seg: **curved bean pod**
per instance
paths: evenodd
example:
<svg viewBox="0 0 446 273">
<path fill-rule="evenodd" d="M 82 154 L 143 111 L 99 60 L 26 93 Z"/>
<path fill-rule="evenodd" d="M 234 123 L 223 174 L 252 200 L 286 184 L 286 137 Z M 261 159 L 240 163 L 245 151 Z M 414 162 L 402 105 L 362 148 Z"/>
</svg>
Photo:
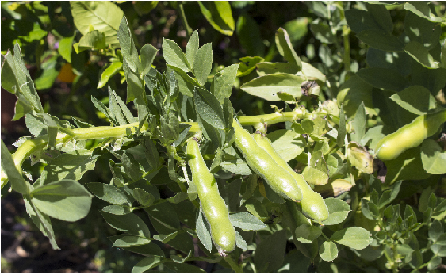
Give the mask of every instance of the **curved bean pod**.
<svg viewBox="0 0 446 273">
<path fill-rule="evenodd" d="M 402 127 L 395 132 L 386 136 L 378 142 L 376 152 L 377 159 L 388 160 L 394 159 L 409 148 L 416 147 L 420 145 L 425 139 L 436 133 L 438 129 L 446 120 L 446 109 L 435 113 L 422 115 L 416 118 L 409 124 Z"/>
<path fill-rule="evenodd" d="M 274 160 L 279 166 L 283 168 L 292 175 L 301 190 L 302 194 L 302 199 L 300 203 L 302 208 L 302 212 L 308 217 L 320 223 L 321 222 L 327 219 L 329 214 L 328 209 L 322 197 L 319 193 L 313 191 L 311 187 L 307 183 L 300 174 L 296 173 L 280 155 L 276 151 L 267 137 L 264 137 L 260 134 L 255 134 L 254 138 L 258 145 L 266 151 Z"/>
<path fill-rule="evenodd" d="M 235 130 L 235 144 L 237 147 L 243 154 L 249 166 L 267 182 L 273 190 L 282 196 L 295 201 L 300 201 L 302 198 L 301 190 L 292 176 L 286 170 L 279 166 L 269 154 L 259 146 L 252 135 L 241 127 L 235 119 L 233 122 L 233 126 Z"/>
<path fill-rule="evenodd" d="M 235 247 L 235 230 L 229 219 L 228 210 L 224 201 L 220 195 L 216 181 L 213 175 L 207 167 L 201 154 L 196 140 L 190 139 L 187 145 L 186 151 L 188 159 L 188 163 L 191 169 L 193 182 L 196 186 L 202 209 L 211 228 L 211 235 L 220 255 L 225 256 L 225 253 L 233 251 Z"/>
</svg>

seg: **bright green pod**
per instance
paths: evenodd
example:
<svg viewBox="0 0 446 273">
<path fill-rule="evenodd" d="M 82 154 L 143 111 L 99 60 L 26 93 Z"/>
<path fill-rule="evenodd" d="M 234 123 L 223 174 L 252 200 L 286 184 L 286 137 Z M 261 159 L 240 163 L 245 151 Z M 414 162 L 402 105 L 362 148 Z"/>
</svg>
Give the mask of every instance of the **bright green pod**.
<svg viewBox="0 0 446 273">
<path fill-rule="evenodd" d="M 284 197 L 296 201 L 300 201 L 302 198 L 301 190 L 292 176 L 286 170 L 279 166 L 269 154 L 258 145 L 251 134 L 240 126 L 237 121 L 233 120 L 233 126 L 235 130 L 235 144 L 243 154 L 245 159 L 250 167 L 265 180 L 274 191 Z"/>
<path fill-rule="evenodd" d="M 255 134 L 254 138 L 258 145 L 268 153 L 280 167 L 284 168 L 294 179 L 301 190 L 302 194 L 302 199 L 300 203 L 303 213 L 308 217 L 320 223 L 328 218 L 329 213 L 326 205 L 322 196 L 318 193 L 313 191 L 312 189 L 303 178 L 300 174 L 296 173 L 280 155 L 276 151 L 267 137 L 264 137 L 260 134 Z"/>
<path fill-rule="evenodd" d="M 416 118 L 409 124 L 402 127 L 395 132 L 381 139 L 377 145 L 376 152 L 377 159 L 385 160 L 389 160 L 397 158 L 403 152 L 410 148 L 419 146 L 425 139 L 436 133 L 438 129 L 446 120 L 446 109 L 435 113 L 422 115 Z"/>
<path fill-rule="evenodd" d="M 186 152 L 188 160 L 188 163 L 191 169 L 193 182 L 197 188 L 197 193 L 201 204 L 202 210 L 210 226 L 212 238 L 220 254 L 224 256 L 235 249 L 235 230 L 229 219 L 229 215 L 228 210 L 224 201 L 220 195 L 216 181 L 213 175 L 207 167 L 198 147 L 198 143 L 193 139 L 190 139 L 187 145 Z"/>
</svg>

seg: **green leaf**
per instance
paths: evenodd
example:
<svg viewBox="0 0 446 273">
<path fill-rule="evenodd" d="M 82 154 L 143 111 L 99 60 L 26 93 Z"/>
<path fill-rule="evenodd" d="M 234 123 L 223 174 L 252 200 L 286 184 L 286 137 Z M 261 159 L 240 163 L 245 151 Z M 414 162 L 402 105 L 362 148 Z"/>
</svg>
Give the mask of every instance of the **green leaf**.
<svg viewBox="0 0 446 273">
<path fill-rule="evenodd" d="M 198 49 L 196 55 L 194 59 L 193 68 L 194 74 L 197 79 L 198 83 L 202 86 L 204 86 L 207 81 L 207 77 L 208 77 L 212 69 L 213 55 L 212 47 L 212 43 L 207 43 Z"/>
<path fill-rule="evenodd" d="M 217 73 L 214 77 L 211 88 L 211 91 L 221 104 L 223 103 L 225 98 L 229 98 L 232 94 L 232 88 L 234 84 L 239 66 L 238 64 L 233 64 L 232 66 L 226 67 L 222 70 Z"/>
<path fill-rule="evenodd" d="M 20 47 L 17 43 L 14 47 L 14 56 L 8 51 L 4 57 L 2 54 L 2 69 L 1 73 L 2 87 L 9 92 L 17 96 L 17 102 L 14 115 L 13 120 L 17 120 L 26 114 L 35 111 L 38 113 L 43 113 L 44 111 L 32 79 L 21 56 L 21 51 Z"/>
<path fill-rule="evenodd" d="M 196 56 L 199 46 L 199 38 L 197 30 L 195 30 L 192 34 L 186 46 L 186 58 L 188 62 L 192 67 L 190 68 L 192 69 L 194 68 L 194 64 Z"/>
<path fill-rule="evenodd" d="M 342 103 L 340 108 L 339 115 L 339 120 L 338 135 L 336 140 L 339 147 L 343 147 L 345 143 L 345 137 L 347 132 L 346 127 L 346 122 L 344 110 L 344 106 Z"/>
<path fill-rule="evenodd" d="M 315 185 L 323 185 L 327 184 L 328 180 L 328 176 L 327 173 L 315 168 L 310 166 L 306 166 L 302 174 L 303 175 L 305 180 L 310 184 Z"/>
<path fill-rule="evenodd" d="M 102 211 L 105 212 L 116 215 L 124 215 L 132 212 L 130 208 L 126 206 L 116 205 L 110 205 L 103 208 Z"/>
<path fill-rule="evenodd" d="M 322 231 L 320 227 L 307 224 L 303 224 L 303 225 L 298 226 L 295 231 L 295 233 L 296 239 L 302 243 L 311 243 L 319 237 L 322 233 Z"/>
<path fill-rule="evenodd" d="M 386 175 L 386 182 L 392 183 L 399 180 L 420 180 L 428 178 L 431 175 L 423 169 L 423 163 L 422 163 L 420 147 L 416 147 L 407 150 L 397 157 L 396 159 L 386 162 L 386 166 L 388 171 Z"/>
<path fill-rule="evenodd" d="M 221 105 L 215 96 L 204 88 L 194 88 L 194 98 L 195 108 L 200 117 L 212 126 L 220 129 L 224 129 L 225 127 L 224 117 Z"/>
<path fill-rule="evenodd" d="M 418 42 L 416 41 L 410 41 L 409 43 L 405 45 L 404 50 L 406 52 L 411 56 L 418 62 L 422 64 L 424 66 L 428 68 L 432 68 L 437 69 L 440 65 L 440 63 L 436 60 L 434 58 L 428 50 L 428 49 Z"/>
<path fill-rule="evenodd" d="M 81 51 L 94 49 L 96 50 L 100 49 L 104 49 L 106 48 L 105 37 L 105 33 L 103 32 L 99 32 L 98 30 L 94 30 L 92 31 L 87 33 L 80 39 L 78 44 L 75 44 L 76 53 L 83 52 Z"/>
<path fill-rule="evenodd" d="M 237 160 L 227 161 L 222 162 L 219 164 L 222 168 L 222 169 L 228 172 L 235 174 L 246 175 L 250 175 L 251 173 L 251 171 L 249 167 L 244 160 L 240 159 L 235 159 Z"/>
<path fill-rule="evenodd" d="M 250 94 L 264 99 L 270 101 L 279 101 L 281 100 L 277 94 L 279 92 L 284 92 L 292 95 L 297 98 L 301 98 L 301 85 L 305 80 L 301 77 L 296 75 L 286 74 L 273 74 L 256 78 L 242 85 L 240 88 L 244 91 Z"/>
<path fill-rule="evenodd" d="M 432 174 L 442 174 L 446 173 L 446 152 L 443 152 L 442 149 L 435 140 L 430 139 L 426 139 L 422 144 L 421 151 L 421 159 L 423 163 L 423 167 L 426 172 Z"/>
<path fill-rule="evenodd" d="M 131 32 L 129 28 L 128 23 L 126 17 L 122 17 L 121 23 L 120 23 L 118 32 L 117 33 L 117 37 L 119 41 L 121 47 L 121 51 L 123 59 L 127 62 L 129 68 L 134 72 L 138 74 L 142 71 L 142 67 L 139 58 L 138 52 L 134 43 Z"/>
<path fill-rule="evenodd" d="M 236 232 L 236 246 L 237 246 L 243 250 L 244 251 L 248 250 L 248 246 L 247 243 L 240 234 L 236 231 L 235 234 Z"/>
<path fill-rule="evenodd" d="M 125 78 L 128 84 L 127 89 L 127 103 L 133 101 L 136 106 L 138 113 L 138 117 L 139 121 L 145 120 L 146 116 L 148 113 L 147 104 L 147 100 L 143 82 L 140 78 L 138 73 L 132 71 L 128 65 L 126 60 L 124 59 L 123 67 Z"/>
<path fill-rule="evenodd" d="M 101 77 L 99 82 L 98 83 L 98 87 L 96 88 L 101 88 L 105 86 L 108 82 L 112 76 L 114 76 L 117 72 L 121 70 L 123 64 L 120 62 L 113 62 L 101 73 Z"/>
<path fill-rule="evenodd" d="M 255 253 L 255 265 L 256 271 L 261 272 L 272 272 L 280 268 L 284 260 L 285 254 L 285 247 L 287 239 L 285 230 L 281 230 L 263 239 L 257 246 Z"/>
<path fill-rule="evenodd" d="M 51 220 L 48 216 L 43 213 L 35 206 L 33 202 L 29 197 L 25 196 L 24 199 L 25 207 L 28 214 L 33 221 L 33 222 L 42 233 L 46 236 L 47 236 L 54 250 L 58 250 L 60 249 L 57 244 L 54 232 L 52 228 Z"/>
<path fill-rule="evenodd" d="M 169 262 L 165 262 L 164 265 L 173 272 L 179 272 L 198 273 L 205 273 L 206 271 L 196 266 L 184 263 Z"/>
<path fill-rule="evenodd" d="M 36 187 L 31 193 L 33 198 L 32 201 L 39 210 L 47 215 L 61 220 L 70 221 L 76 221 L 86 216 L 90 209 L 91 201 L 92 197 L 88 191 L 77 181 L 65 179 L 47 184 L 45 185 Z"/>
<path fill-rule="evenodd" d="M 9 179 L 12 189 L 24 195 L 28 194 L 30 190 L 30 185 L 22 176 L 15 165 L 13 159 L 2 139 L 1 144 L 1 170 L 2 188 L 5 180 Z"/>
<path fill-rule="evenodd" d="M 259 230 L 267 227 L 263 222 L 259 220 L 259 219 L 248 212 L 238 212 L 240 213 L 230 214 L 229 218 L 233 226 L 238 227 L 244 230 Z"/>
<path fill-rule="evenodd" d="M 238 60 L 242 61 L 239 63 L 239 69 L 237 72 L 237 77 L 240 77 L 248 75 L 253 71 L 256 69 L 256 64 L 257 64 L 264 61 L 265 60 L 261 57 L 257 56 L 254 57 L 248 56 L 247 57 L 243 57 Z"/>
<path fill-rule="evenodd" d="M 198 3 L 200 7 L 202 13 L 206 19 L 213 27 L 216 30 L 227 36 L 232 36 L 233 32 L 235 29 L 235 22 L 232 15 L 232 10 L 230 5 L 228 1 L 207 1 L 203 2 L 199 1 Z"/>
<path fill-rule="evenodd" d="M 176 212 L 173 205 L 168 202 L 159 203 L 148 208 L 145 208 L 145 210 L 149 216 L 153 227 L 157 230 L 159 234 L 170 234 L 180 228 L 180 223 Z"/>
<path fill-rule="evenodd" d="M 116 125 L 125 125 L 131 123 L 133 123 L 137 121 L 126 105 L 118 95 L 109 86 L 109 110 L 110 116 L 112 120 L 116 120 L 118 124 Z"/>
<path fill-rule="evenodd" d="M 142 273 L 146 272 L 151 269 L 157 266 L 162 263 L 161 260 L 161 258 L 157 256 L 149 256 L 151 257 L 146 257 L 140 261 L 133 267 L 132 272 L 133 273 Z"/>
<path fill-rule="evenodd" d="M 332 31 L 332 27 L 327 24 L 324 20 L 317 19 L 311 23 L 310 28 L 313 33 L 314 34 L 316 39 L 317 39 L 322 43 L 328 44 L 332 44 L 335 43 L 336 38 L 333 34 Z"/>
<path fill-rule="evenodd" d="M 187 96 L 189 97 L 193 97 L 194 88 L 199 86 L 198 82 L 194 79 L 190 77 L 187 73 L 180 69 L 172 66 L 167 65 L 170 69 L 171 67 L 175 74 L 175 78 L 177 79 L 178 83 L 179 90 L 182 94 Z"/>
<path fill-rule="evenodd" d="M 58 51 L 61 56 L 69 63 L 71 63 L 71 58 L 72 46 L 75 36 L 70 36 L 68 37 L 63 37 L 59 42 L 59 46 Z"/>
<path fill-rule="evenodd" d="M 90 26 L 93 26 L 95 30 L 105 33 L 105 44 L 118 45 L 117 32 L 124 14 L 123 12 L 118 6 L 112 2 L 105 2 L 74 1 L 70 2 L 72 15 L 77 29 L 85 36 L 90 30 Z"/>
<path fill-rule="evenodd" d="M 374 110 L 372 94 L 373 88 L 369 83 L 358 76 L 354 75 L 345 82 L 340 86 L 339 90 L 340 90 L 337 96 L 338 104 L 342 103 L 344 111 L 348 118 L 354 116 L 359 106 L 363 103 L 366 109 L 366 112 L 370 114 L 376 114 L 376 111 Z M 341 140 L 344 141 L 344 139 Z"/>
<path fill-rule="evenodd" d="M 206 225 L 203 219 L 203 214 L 201 210 L 201 208 L 196 222 L 196 229 L 197 235 L 200 241 L 210 253 L 212 250 L 213 245 L 212 243 L 212 239 L 209 228 Z"/>
<path fill-rule="evenodd" d="M 445 234 L 444 231 L 443 227 L 440 221 L 434 220 L 429 227 L 428 234 L 430 240 L 435 244 L 440 237 L 441 236 Z"/>
<path fill-rule="evenodd" d="M 405 89 L 407 84 L 407 79 L 402 76 L 396 71 L 392 69 L 378 68 L 365 68 L 358 71 L 357 74 L 359 77 L 371 85 L 375 87 L 395 91 L 401 91 Z"/>
<path fill-rule="evenodd" d="M 370 232 L 363 228 L 359 227 L 351 227 L 338 231 L 337 231 L 331 236 L 331 240 L 335 241 L 335 242 L 352 248 L 356 250 L 362 250 L 370 244 L 372 240 Z"/>
<path fill-rule="evenodd" d="M 438 43 L 442 34 L 441 26 L 437 23 L 429 21 L 426 17 L 421 17 L 411 12 L 407 12 L 404 21 L 404 30 L 410 41 L 409 43 L 415 42 L 428 51 L 434 48 Z M 430 14 L 430 9 L 431 8 L 427 7 L 428 17 Z"/>
<path fill-rule="evenodd" d="M 58 181 L 64 179 L 68 179 L 77 181 L 81 179 L 84 174 L 88 171 L 94 169 L 96 161 L 99 156 L 90 154 L 91 153 L 82 154 L 77 151 L 73 151 L 75 152 L 65 153 L 58 156 L 49 162 L 49 164 L 44 169 L 49 173 L 44 181 L 49 182 Z"/>
<path fill-rule="evenodd" d="M 264 76 L 270 74 L 295 74 L 299 72 L 295 65 L 294 65 L 290 63 L 278 63 L 264 62 L 260 62 L 262 63 L 257 63 L 257 74 L 260 76 Z"/>
<path fill-rule="evenodd" d="M 354 133 L 350 134 L 351 140 L 359 143 L 364 136 L 366 132 L 366 111 L 365 107 L 363 103 L 361 103 L 358 107 L 356 113 L 352 122 Z"/>
<path fill-rule="evenodd" d="M 132 195 L 135 199 L 138 202 L 143 206 L 148 207 L 153 204 L 154 200 L 155 202 L 155 197 L 151 194 L 139 188 L 136 188 L 132 190 Z"/>
<path fill-rule="evenodd" d="M 178 68 L 185 72 L 189 72 L 190 70 L 190 65 L 186 57 L 186 56 L 181 49 L 174 41 L 167 39 L 163 39 L 163 46 L 162 44 L 163 52 L 163 56 L 168 65 Z"/>
<path fill-rule="evenodd" d="M 110 226 L 120 231 L 124 231 L 131 235 L 135 235 L 139 236 L 143 238 L 151 238 L 149 229 L 142 219 L 140 217 L 133 213 L 122 215 L 116 215 L 105 212 L 101 212 L 103 217 Z"/>
<path fill-rule="evenodd" d="M 421 115 L 425 114 L 430 110 L 435 109 L 436 105 L 436 101 L 429 90 L 422 86 L 411 86 L 397 93 L 392 95 L 390 98 L 403 108 L 412 113 L 417 115 Z"/>
<path fill-rule="evenodd" d="M 88 183 L 88 187 L 93 194 L 97 197 L 103 200 L 112 204 L 118 205 L 129 204 L 130 202 L 126 195 L 125 194 L 122 190 L 115 187 L 115 186 L 102 183 L 98 182 L 90 182 L 92 183 Z"/>
<path fill-rule="evenodd" d="M 380 28 L 388 33 L 391 33 L 393 29 L 392 17 L 391 16 L 389 10 L 388 11 L 384 5 L 376 4 L 372 4 L 366 3 L 366 7 L 369 12 L 369 13 L 375 22 Z"/>
<path fill-rule="evenodd" d="M 113 238 L 114 241 L 113 246 L 116 247 L 126 247 L 144 245 L 149 243 L 152 241 L 149 239 L 137 236 L 127 235 L 118 235 Z"/>
<path fill-rule="evenodd" d="M 350 211 L 351 211 L 350 207 L 346 202 L 336 198 L 328 198 L 324 200 L 324 201 L 327 206 L 329 214 L 329 216 L 326 220 L 322 222 L 322 224 L 327 225 L 334 225 L 342 223 L 347 217 Z"/>
<path fill-rule="evenodd" d="M 391 203 L 397 196 L 400 191 L 400 189 L 401 181 L 397 181 L 392 185 L 392 189 L 389 189 L 382 192 L 378 203 L 377 204 L 379 209 L 383 208 L 387 205 Z"/>
<path fill-rule="evenodd" d="M 302 153 L 305 145 L 301 139 L 299 134 L 293 131 L 284 129 L 280 129 L 270 133 L 267 136 L 270 140 L 275 151 L 287 162 L 295 158 Z"/>
<path fill-rule="evenodd" d="M 275 41 L 278 48 L 280 54 L 290 63 L 296 67 L 299 72 L 302 68 L 302 64 L 300 59 L 297 55 L 297 54 L 294 50 L 293 46 L 290 41 L 289 36 L 285 29 L 281 28 L 279 28 L 276 33 L 275 36 Z"/>
<path fill-rule="evenodd" d="M 152 63 L 155 58 L 157 53 L 158 53 L 158 49 L 157 49 L 150 44 L 146 44 L 141 48 L 140 52 L 141 54 L 140 59 L 141 57 L 141 66 L 142 72 L 141 70 L 141 75 L 146 75 L 149 71 L 151 68 Z"/>
<path fill-rule="evenodd" d="M 331 262 L 335 259 L 336 259 L 338 255 L 338 251 L 337 247 L 335 243 L 328 241 L 326 241 L 321 245 L 319 250 L 321 259 L 322 259 L 327 262 Z"/>
</svg>

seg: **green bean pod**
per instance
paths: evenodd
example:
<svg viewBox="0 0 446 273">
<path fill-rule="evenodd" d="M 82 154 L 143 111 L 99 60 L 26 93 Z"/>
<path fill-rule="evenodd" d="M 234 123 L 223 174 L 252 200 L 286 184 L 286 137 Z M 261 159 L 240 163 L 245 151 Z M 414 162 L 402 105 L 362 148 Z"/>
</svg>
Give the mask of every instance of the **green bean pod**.
<svg viewBox="0 0 446 273">
<path fill-rule="evenodd" d="M 286 170 L 279 166 L 269 154 L 259 146 L 252 135 L 241 127 L 235 119 L 233 122 L 233 126 L 235 130 L 235 144 L 243 154 L 249 166 L 266 181 L 275 192 L 286 198 L 296 201 L 300 201 L 302 198 L 301 190 L 292 176 Z"/>
<path fill-rule="evenodd" d="M 213 175 L 207 167 L 201 154 L 196 140 L 190 139 L 187 145 L 186 151 L 189 165 L 191 169 L 193 182 L 196 186 L 198 195 L 202 209 L 211 228 L 211 235 L 220 255 L 225 256 L 225 253 L 233 251 L 235 247 L 235 230 L 229 219 L 229 215 L 228 210 L 224 201 L 220 195 L 216 181 Z"/>
<path fill-rule="evenodd" d="M 384 160 L 389 160 L 397 158 L 403 152 L 410 148 L 419 146 L 425 139 L 436 133 L 438 129 L 446 120 L 446 109 L 435 113 L 422 115 L 416 118 L 409 124 L 402 127 L 395 132 L 386 136 L 378 142 L 376 152 L 377 158 Z"/>
<path fill-rule="evenodd" d="M 301 190 L 302 194 L 302 199 L 300 203 L 303 213 L 308 217 L 320 223 L 328 218 L 329 213 L 326 205 L 322 196 L 318 193 L 313 191 L 312 189 L 303 178 L 300 174 L 296 173 L 280 155 L 276 151 L 267 137 L 264 137 L 260 134 L 255 134 L 254 138 L 258 145 L 268 153 L 274 160 L 277 164 L 291 174 L 294 179 Z"/>
</svg>

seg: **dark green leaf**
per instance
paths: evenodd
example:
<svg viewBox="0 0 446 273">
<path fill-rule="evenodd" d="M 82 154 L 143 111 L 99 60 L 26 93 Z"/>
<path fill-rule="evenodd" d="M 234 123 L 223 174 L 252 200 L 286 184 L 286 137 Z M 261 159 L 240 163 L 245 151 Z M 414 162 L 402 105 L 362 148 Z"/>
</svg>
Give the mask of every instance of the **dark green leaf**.
<svg viewBox="0 0 446 273">
<path fill-rule="evenodd" d="M 105 34 L 104 32 L 100 32 L 97 30 L 93 30 L 93 31 L 86 33 L 79 41 L 79 43 L 74 45 L 77 53 L 81 52 L 85 50 L 90 50 L 94 49 L 96 50 L 105 49 L 106 47 L 105 38 Z"/>
<path fill-rule="evenodd" d="M 119 235 L 113 238 L 114 242 L 113 245 L 115 247 L 126 247 L 143 245 L 147 244 L 151 242 L 149 239 L 137 236 L 131 235 Z"/>
<path fill-rule="evenodd" d="M 48 216 L 41 212 L 39 210 L 28 197 L 25 196 L 24 199 L 25 207 L 28 214 L 33 221 L 34 223 L 41 232 L 46 236 L 47 236 L 54 250 L 58 250 L 60 249 L 57 244 L 54 232 L 52 228 L 52 225 L 51 220 Z"/>
<path fill-rule="evenodd" d="M 263 239 L 257 246 L 255 253 L 255 263 L 256 271 L 261 272 L 271 272 L 279 269 L 282 264 L 284 260 L 285 254 L 285 246 L 287 239 L 285 230 L 281 230 Z"/>
<path fill-rule="evenodd" d="M 380 29 L 368 29 L 357 33 L 357 37 L 363 42 L 374 48 L 379 49 L 385 51 L 402 51 L 404 48 L 404 44 L 399 38 Z"/>
<path fill-rule="evenodd" d="M 237 32 L 241 46 L 246 50 L 247 55 L 254 56 L 263 56 L 265 51 L 265 46 L 263 43 L 262 38 L 259 27 L 254 19 L 248 14 L 244 14 L 239 17 L 237 23 Z"/>
<path fill-rule="evenodd" d="M 208 251 L 211 252 L 212 250 L 212 240 L 210 232 L 203 219 L 203 215 L 200 209 L 196 223 L 196 230 L 198 238 Z"/>
<path fill-rule="evenodd" d="M 150 232 L 147 226 L 144 222 L 140 217 L 133 213 L 122 215 L 116 215 L 105 212 L 101 212 L 102 215 L 109 225 L 116 229 L 120 231 L 124 231 L 131 235 L 135 235 L 139 236 L 143 238 L 151 238 Z"/>
<path fill-rule="evenodd" d="M 127 63 L 129 67 L 133 72 L 138 73 L 142 72 L 141 61 L 140 63 L 138 52 L 132 38 L 132 35 L 130 30 L 128 24 L 126 17 L 123 17 L 120 23 L 119 29 L 117 33 L 117 37 L 119 41 L 121 48 L 122 57 Z"/>
<path fill-rule="evenodd" d="M 184 263 L 167 262 L 163 264 L 173 272 L 179 272 L 198 273 L 204 273 L 207 272 L 200 268 L 199 267 Z"/>
<path fill-rule="evenodd" d="M 428 68 L 434 68 L 434 69 L 439 67 L 439 62 L 436 60 L 434 58 L 428 50 L 428 49 L 418 42 L 416 41 L 412 41 L 405 45 L 404 50 L 406 52 L 416 60 L 424 66 Z"/>
<path fill-rule="evenodd" d="M 173 205 L 168 202 L 163 202 L 150 207 L 145 209 L 150 218 L 152 224 L 157 231 L 161 234 L 169 234 L 175 231 L 180 228 L 180 223 L 176 212 L 174 209 Z"/>
<path fill-rule="evenodd" d="M 195 108 L 200 117 L 215 128 L 224 129 L 225 127 L 224 117 L 221 105 L 215 96 L 211 93 L 205 89 L 201 88 L 194 88 L 194 98 Z"/>
<path fill-rule="evenodd" d="M 92 183 L 88 183 L 88 187 L 93 194 L 97 197 L 103 200 L 112 204 L 118 205 L 129 204 L 130 201 L 122 190 L 115 187 L 115 186 L 102 183 L 98 182 L 90 182 Z"/>
<path fill-rule="evenodd" d="M 376 68 L 365 68 L 358 71 L 357 75 L 362 79 L 371 85 L 378 88 L 383 88 L 388 90 L 399 91 L 404 90 L 407 84 L 407 80 L 403 77 L 396 71 L 392 69 Z"/>
<path fill-rule="evenodd" d="M 116 205 L 110 205 L 103 208 L 102 211 L 105 212 L 116 215 L 124 215 L 132 212 L 130 208 L 126 206 Z"/>
<path fill-rule="evenodd" d="M 319 237 L 322 233 L 321 228 L 317 226 L 313 226 L 308 224 L 305 224 L 298 226 L 295 231 L 295 233 L 296 239 L 302 243 L 311 243 Z"/>
</svg>

